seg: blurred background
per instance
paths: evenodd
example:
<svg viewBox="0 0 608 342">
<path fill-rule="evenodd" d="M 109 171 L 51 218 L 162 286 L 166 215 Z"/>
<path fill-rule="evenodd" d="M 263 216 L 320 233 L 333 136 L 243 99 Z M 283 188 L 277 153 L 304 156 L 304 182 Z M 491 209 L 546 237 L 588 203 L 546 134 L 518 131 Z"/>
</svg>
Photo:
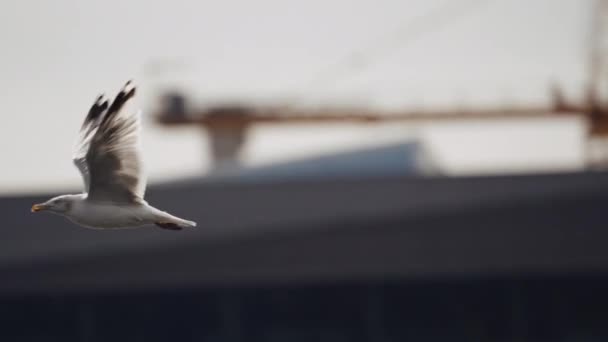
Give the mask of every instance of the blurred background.
<svg viewBox="0 0 608 342">
<path fill-rule="evenodd" d="M 186 341 L 472 341 L 603 341 L 608 339 L 608 256 L 604 206 L 608 201 L 608 106 L 608 1 L 598 0 L 288 1 L 60 1 L 52 2 L 11 0 L 0 2 L 0 100 L 3 110 L 0 131 L 0 211 L 3 217 L 0 242 L 0 337 L 13 341 L 181 340 Z M 79 128 L 90 105 L 101 91 L 111 96 L 130 78 L 139 86 L 135 106 L 143 110 L 143 156 L 149 181 L 148 202 L 199 223 L 195 231 L 170 232 L 154 228 L 105 232 L 82 229 L 59 217 L 29 214 L 30 205 L 55 194 L 81 191 L 81 178 L 70 159 Z"/>
</svg>

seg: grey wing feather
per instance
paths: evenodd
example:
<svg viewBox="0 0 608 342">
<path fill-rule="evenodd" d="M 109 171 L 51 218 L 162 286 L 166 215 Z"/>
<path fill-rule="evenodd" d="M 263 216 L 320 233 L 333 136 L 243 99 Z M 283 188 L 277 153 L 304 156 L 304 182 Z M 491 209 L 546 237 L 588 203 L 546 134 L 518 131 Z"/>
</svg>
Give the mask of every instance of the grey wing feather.
<svg viewBox="0 0 608 342">
<path fill-rule="evenodd" d="M 75 164 L 82 174 L 88 198 L 97 201 L 108 201 L 120 203 L 129 203 L 141 201 L 144 195 L 146 183 L 143 175 L 138 146 L 139 142 L 139 113 L 129 113 L 122 110 L 125 103 L 135 95 L 135 89 L 129 81 L 116 97 L 110 106 L 100 96 L 89 112 L 81 129 L 81 135 L 74 160 Z"/>
<path fill-rule="evenodd" d="M 97 130 L 99 123 L 108 110 L 108 103 L 103 94 L 98 96 L 95 102 L 90 109 L 81 128 L 77 146 L 76 152 L 73 158 L 74 163 L 82 175 L 85 187 L 85 192 L 89 193 L 90 179 L 90 174 L 86 159 L 86 155 L 89 149 L 91 140 Z"/>
</svg>

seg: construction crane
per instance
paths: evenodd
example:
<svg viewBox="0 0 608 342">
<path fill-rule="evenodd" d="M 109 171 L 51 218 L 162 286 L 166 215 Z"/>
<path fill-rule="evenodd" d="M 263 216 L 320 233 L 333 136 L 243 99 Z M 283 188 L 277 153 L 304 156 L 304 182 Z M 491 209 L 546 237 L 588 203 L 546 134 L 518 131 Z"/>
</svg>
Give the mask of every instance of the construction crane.
<svg viewBox="0 0 608 342">
<path fill-rule="evenodd" d="M 588 81 L 585 98 L 577 102 L 567 101 L 557 84 L 551 89 L 552 103 L 545 107 L 493 108 L 464 110 L 460 109 L 428 111 L 406 109 L 390 112 L 370 111 L 362 109 L 340 109 L 332 108 L 309 110 L 285 106 L 261 106 L 237 104 L 229 104 L 200 108 L 190 108 L 187 97 L 177 92 L 167 93 L 162 96 L 162 105 L 155 117 L 159 123 L 167 127 L 188 126 L 199 126 L 208 132 L 211 154 L 215 167 L 222 168 L 238 164 L 238 154 L 246 142 L 247 132 L 250 127 L 257 124 L 282 124 L 305 123 L 344 122 L 367 124 L 383 122 L 432 122 L 444 120 L 453 120 L 523 118 L 581 117 L 588 122 L 588 139 L 605 138 L 608 134 L 608 109 L 605 99 L 608 88 L 608 0 L 597 0 L 593 9 L 593 20 L 590 35 L 590 48 L 588 69 Z M 589 157 L 589 166 L 594 166 L 596 162 Z M 601 163 L 605 163 L 607 158 L 602 158 Z"/>
</svg>

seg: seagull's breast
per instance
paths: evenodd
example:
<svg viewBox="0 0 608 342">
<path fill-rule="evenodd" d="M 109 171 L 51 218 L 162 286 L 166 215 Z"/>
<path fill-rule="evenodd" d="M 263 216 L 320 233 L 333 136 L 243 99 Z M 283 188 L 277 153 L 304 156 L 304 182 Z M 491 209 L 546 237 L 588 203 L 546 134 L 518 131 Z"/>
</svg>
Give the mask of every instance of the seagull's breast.
<svg viewBox="0 0 608 342">
<path fill-rule="evenodd" d="M 99 229 L 135 227 L 143 225 L 147 223 L 146 211 L 144 206 L 137 204 L 123 204 L 99 203 L 83 200 L 74 204 L 66 216 L 76 223 L 86 227 Z"/>
</svg>

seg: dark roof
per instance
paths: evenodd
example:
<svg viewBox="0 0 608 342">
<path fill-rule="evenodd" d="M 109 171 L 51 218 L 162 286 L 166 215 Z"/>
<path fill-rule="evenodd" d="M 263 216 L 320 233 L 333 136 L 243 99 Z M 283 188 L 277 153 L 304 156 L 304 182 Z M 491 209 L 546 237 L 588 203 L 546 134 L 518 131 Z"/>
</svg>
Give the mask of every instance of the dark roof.
<svg viewBox="0 0 608 342">
<path fill-rule="evenodd" d="M 572 173 L 518 176 L 447 178 L 390 177 L 368 179 L 297 181 L 268 184 L 222 182 L 151 186 L 148 199 L 150 203 L 180 216 L 198 221 L 199 227 L 195 230 L 178 232 L 161 230 L 153 227 L 127 231 L 96 231 L 77 227 L 61 217 L 29 213 L 30 204 L 42 200 L 43 196 L 0 199 L 3 223 L 0 244 L 0 291 L 74 291 L 200 286 L 231 284 L 340 281 L 349 279 L 517 273 L 526 272 L 580 272 L 608 270 L 608 231 L 605 219 L 608 200 L 608 173 Z"/>
</svg>

